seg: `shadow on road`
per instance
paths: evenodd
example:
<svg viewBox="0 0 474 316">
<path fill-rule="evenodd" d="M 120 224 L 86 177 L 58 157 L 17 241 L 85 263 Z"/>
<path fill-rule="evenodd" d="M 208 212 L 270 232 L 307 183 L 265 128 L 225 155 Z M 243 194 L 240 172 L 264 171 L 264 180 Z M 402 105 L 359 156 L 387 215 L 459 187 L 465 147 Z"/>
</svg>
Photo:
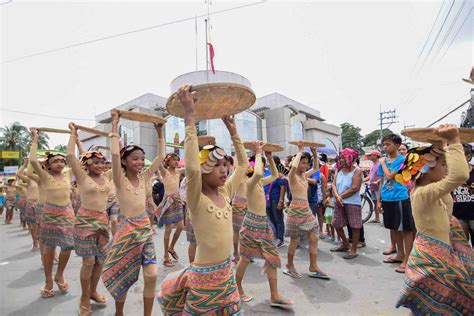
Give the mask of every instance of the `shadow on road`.
<svg viewBox="0 0 474 316">
<path fill-rule="evenodd" d="M 246 303 L 242 303 L 242 309 L 246 315 L 275 315 L 276 313 L 280 314 L 291 315 L 295 315 L 295 313 L 293 309 L 287 308 L 273 308 L 269 311 L 268 309 L 270 305 L 270 299 L 269 299 L 264 302 L 259 303 L 254 305 Z"/>
<path fill-rule="evenodd" d="M 39 252 L 29 251 L 26 251 L 22 252 L 7 258 L 2 258 L 2 261 L 14 261 L 18 260 L 27 259 L 35 256 L 39 256 Z"/>
<path fill-rule="evenodd" d="M 7 315 L 12 316 L 37 315 L 58 315 L 52 312 L 53 307 L 57 307 L 63 303 L 67 303 L 72 300 L 75 300 L 78 305 L 77 296 L 67 295 L 61 295 L 56 292 L 56 296 L 52 298 L 46 299 L 41 298 L 38 289 L 38 299 L 18 310 L 12 312 Z"/>
</svg>

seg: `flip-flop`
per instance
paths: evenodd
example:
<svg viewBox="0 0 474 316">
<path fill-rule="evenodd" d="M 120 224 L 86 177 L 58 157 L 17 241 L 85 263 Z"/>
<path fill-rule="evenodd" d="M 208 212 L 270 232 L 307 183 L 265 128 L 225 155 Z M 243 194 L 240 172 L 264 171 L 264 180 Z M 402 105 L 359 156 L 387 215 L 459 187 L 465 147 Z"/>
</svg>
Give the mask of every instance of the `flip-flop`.
<svg viewBox="0 0 474 316">
<path fill-rule="evenodd" d="M 345 252 L 349 251 L 349 247 L 338 247 L 330 249 L 330 252 Z"/>
<path fill-rule="evenodd" d="M 367 223 L 381 223 L 381 221 L 379 220 L 374 220 L 376 219 L 370 221 Z"/>
<path fill-rule="evenodd" d="M 366 247 L 366 243 L 364 241 L 363 243 L 359 242 L 357 245 L 357 247 L 358 249 Z"/>
<path fill-rule="evenodd" d="M 389 255 L 397 253 L 398 252 L 394 249 L 390 251 L 386 251 L 386 250 L 381 254 L 385 255 Z"/>
<path fill-rule="evenodd" d="M 172 256 L 175 261 L 178 261 L 179 259 L 179 257 L 177 253 L 175 252 L 177 251 L 174 251 L 168 250 L 168 253 Z"/>
<path fill-rule="evenodd" d="M 78 312 L 78 316 L 91 316 L 92 314 L 92 309 L 90 307 L 86 307 L 82 305 L 80 305 L 80 308 Z"/>
<path fill-rule="evenodd" d="M 347 254 L 343 256 L 343 258 L 348 260 L 356 258 L 358 255 L 357 253 L 353 254 Z"/>
<path fill-rule="evenodd" d="M 272 301 L 270 305 L 272 307 L 289 308 L 293 307 L 293 301 L 284 299 L 278 299 L 280 300 Z"/>
<path fill-rule="evenodd" d="M 309 272 L 308 276 L 312 278 L 316 278 L 325 280 L 329 280 L 331 278 L 325 273 L 320 271 L 317 271 L 313 272 Z"/>
<path fill-rule="evenodd" d="M 45 298 L 50 298 L 54 296 L 54 290 L 52 289 L 49 290 L 43 287 L 42 289 L 41 287 L 41 297 L 47 299 Z"/>
<path fill-rule="evenodd" d="M 302 277 L 303 276 L 294 269 L 285 269 L 281 272 L 283 272 L 283 274 L 287 275 L 295 279 L 298 279 Z"/>
<path fill-rule="evenodd" d="M 69 285 L 67 281 L 65 281 L 65 282 L 61 284 L 62 283 L 56 282 L 56 283 L 60 291 L 65 294 L 69 292 Z"/>
<path fill-rule="evenodd" d="M 107 299 L 106 296 L 102 295 L 103 294 L 98 294 L 98 297 L 90 296 L 90 300 L 91 300 L 99 304 L 105 304 L 107 303 Z"/>
<path fill-rule="evenodd" d="M 404 261 L 400 260 L 396 260 L 391 257 L 387 257 L 389 258 L 386 258 L 382 261 L 385 263 L 390 264 L 397 263 L 401 263 Z"/>
<path fill-rule="evenodd" d="M 395 269 L 395 272 L 402 274 L 404 274 L 406 269 L 406 268 L 399 266 Z"/>
<path fill-rule="evenodd" d="M 251 295 L 243 294 L 241 295 L 240 296 L 240 300 L 243 302 L 249 302 L 253 300 L 253 297 Z"/>
<path fill-rule="evenodd" d="M 163 260 L 163 265 L 166 267 L 173 267 L 176 265 L 169 259 L 167 260 Z"/>
</svg>

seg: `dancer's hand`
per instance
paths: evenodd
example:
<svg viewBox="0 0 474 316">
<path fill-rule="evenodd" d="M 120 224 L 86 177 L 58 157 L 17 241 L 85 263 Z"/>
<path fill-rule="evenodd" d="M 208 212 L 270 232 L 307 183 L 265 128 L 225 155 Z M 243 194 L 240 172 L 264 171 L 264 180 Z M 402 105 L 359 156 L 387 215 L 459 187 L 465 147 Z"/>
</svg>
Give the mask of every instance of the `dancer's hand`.
<svg viewBox="0 0 474 316">
<path fill-rule="evenodd" d="M 444 125 L 440 125 L 435 131 L 436 132 L 434 133 L 443 138 L 447 141 L 448 144 L 455 144 L 460 143 L 459 132 L 459 130 L 457 126 L 453 124 L 442 124 Z"/>
<path fill-rule="evenodd" d="M 237 129 L 234 115 L 230 115 L 228 116 L 224 116 L 222 119 L 230 134 L 230 136 L 233 136 L 237 134 Z"/>
<path fill-rule="evenodd" d="M 297 144 L 299 152 L 303 153 L 304 151 L 304 142 L 302 141 L 298 141 Z"/>
<path fill-rule="evenodd" d="M 192 84 L 187 84 L 185 85 L 180 87 L 177 91 L 177 95 L 183 107 L 186 116 L 194 116 L 195 112 L 195 108 L 194 99 L 197 94 L 196 90 L 191 92 Z"/>
<path fill-rule="evenodd" d="M 159 123 L 154 123 L 155 130 L 156 130 L 160 139 L 164 138 L 163 137 L 163 127 L 165 125 L 161 123 L 157 124 Z"/>
<path fill-rule="evenodd" d="M 317 147 L 315 146 L 311 146 L 310 149 L 313 156 L 313 158 L 314 156 L 316 160 L 317 158 Z"/>
<path fill-rule="evenodd" d="M 114 125 L 118 126 L 118 124 L 120 120 L 120 114 L 118 110 L 116 109 L 112 109 L 111 112 L 112 121 L 112 125 Z"/>
<path fill-rule="evenodd" d="M 77 137 L 77 129 L 76 125 L 72 122 L 71 121 L 68 125 L 69 129 L 71 130 L 71 134 Z"/>
<path fill-rule="evenodd" d="M 266 158 L 269 163 L 272 158 L 273 160 L 272 152 L 268 151 L 265 151 L 264 153 Z"/>
<path fill-rule="evenodd" d="M 37 128 L 31 128 L 30 130 L 33 136 L 33 142 L 36 143 L 37 143 L 38 139 L 38 136 L 39 132 Z"/>
<path fill-rule="evenodd" d="M 256 155 L 260 155 L 262 154 L 262 150 L 264 143 L 261 141 L 255 141 L 254 143 L 254 147 L 255 153 Z"/>
</svg>

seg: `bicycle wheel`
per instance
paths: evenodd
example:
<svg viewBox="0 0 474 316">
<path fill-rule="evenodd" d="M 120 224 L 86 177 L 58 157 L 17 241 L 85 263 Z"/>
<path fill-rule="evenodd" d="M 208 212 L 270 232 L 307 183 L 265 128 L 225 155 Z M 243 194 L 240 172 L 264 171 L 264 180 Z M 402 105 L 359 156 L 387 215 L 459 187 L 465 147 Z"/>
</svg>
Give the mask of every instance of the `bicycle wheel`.
<svg viewBox="0 0 474 316">
<path fill-rule="evenodd" d="M 362 219 L 363 223 L 365 223 L 371 218 L 374 211 L 374 204 L 372 200 L 367 194 L 363 194 L 362 196 L 361 194 L 361 199 L 362 205 L 361 203 L 362 209 Z"/>
</svg>

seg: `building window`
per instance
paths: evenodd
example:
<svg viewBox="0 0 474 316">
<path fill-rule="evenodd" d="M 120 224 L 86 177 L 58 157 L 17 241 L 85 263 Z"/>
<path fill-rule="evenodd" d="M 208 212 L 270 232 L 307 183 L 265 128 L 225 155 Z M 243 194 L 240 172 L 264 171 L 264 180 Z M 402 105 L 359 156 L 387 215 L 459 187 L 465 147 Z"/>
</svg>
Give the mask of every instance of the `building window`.
<svg viewBox="0 0 474 316">
<path fill-rule="evenodd" d="M 304 127 L 302 122 L 298 121 L 295 121 L 291 126 L 291 140 L 303 140 L 304 138 Z"/>
</svg>

